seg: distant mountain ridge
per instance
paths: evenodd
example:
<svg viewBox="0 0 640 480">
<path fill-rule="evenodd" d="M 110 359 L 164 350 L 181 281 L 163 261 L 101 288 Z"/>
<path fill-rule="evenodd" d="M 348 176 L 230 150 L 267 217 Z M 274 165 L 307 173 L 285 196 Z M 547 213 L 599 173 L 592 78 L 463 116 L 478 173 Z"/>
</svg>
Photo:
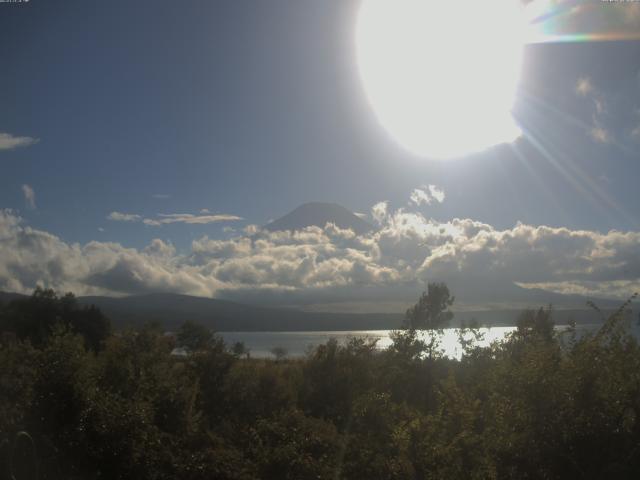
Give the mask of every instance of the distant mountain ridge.
<svg viewBox="0 0 640 480">
<path fill-rule="evenodd" d="M 292 309 L 259 307 L 225 300 L 164 293 L 158 293 L 117 298 L 109 297 L 80 297 L 79 302 L 83 304 L 93 304 L 100 308 L 117 326 L 136 325 L 151 321 L 160 322 L 166 329 L 174 329 L 187 320 L 195 321 L 218 331 L 290 331 L 359 330 L 397 328 L 401 325 L 403 316 L 399 314 L 360 314 L 308 312 Z"/>
<path fill-rule="evenodd" d="M 185 321 L 190 320 L 200 323 L 216 331 L 326 331 L 379 330 L 396 329 L 402 326 L 404 316 L 401 312 L 397 314 L 379 313 L 356 313 L 312 312 L 282 308 L 269 308 L 243 304 L 225 300 L 166 293 L 156 293 L 123 297 L 114 297 L 94 296 L 78 297 L 78 302 L 83 305 L 95 305 L 109 317 L 116 328 L 129 326 L 138 327 L 150 322 L 159 322 L 166 330 L 175 330 Z M 456 312 L 452 326 L 456 326 L 462 321 L 468 322 L 475 319 L 482 326 L 505 326 L 514 325 L 521 310 L 511 309 L 493 310 Z M 574 319 L 579 323 L 596 323 L 600 320 L 596 311 L 585 309 L 556 310 L 553 314 L 557 324 L 566 324 L 570 319 Z M 28 296 L 19 294 L 0 292 L 0 302 L 5 303 Z"/>
<path fill-rule="evenodd" d="M 372 225 L 356 215 L 346 208 L 334 203 L 310 202 L 302 205 L 280 218 L 273 221 L 264 226 L 264 230 L 273 231 L 300 230 L 310 226 L 317 226 L 322 228 L 328 223 L 332 223 L 343 229 L 350 229 L 359 235 L 367 233 L 375 229 Z"/>
<path fill-rule="evenodd" d="M 5 304 L 10 302 L 10 301 L 26 297 L 26 295 L 16 293 L 4 292 L 0 291 L 0 304 Z"/>
<path fill-rule="evenodd" d="M 152 322 L 159 322 L 165 329 L 175 330 L 185 321 L 189 320 L 197 322 L 217 331 L 331 331 L 384 329 L 397 328 L 401 326 L 403 318 L 402 314 L 382 314 L 334 313 L 306 312 L 294 309 L 258 307 L 225 300 L 168 293 L 153 293 L 123 297 L 87 296 L 76 298 L 81 305 L 95 305 L 110 319 L 116 328 L 131 326 L 136 327 Z M 0 302 L 5 304 L 17 299 L 28 298 L 28 295 L 0 292 Z"/>
</svg>

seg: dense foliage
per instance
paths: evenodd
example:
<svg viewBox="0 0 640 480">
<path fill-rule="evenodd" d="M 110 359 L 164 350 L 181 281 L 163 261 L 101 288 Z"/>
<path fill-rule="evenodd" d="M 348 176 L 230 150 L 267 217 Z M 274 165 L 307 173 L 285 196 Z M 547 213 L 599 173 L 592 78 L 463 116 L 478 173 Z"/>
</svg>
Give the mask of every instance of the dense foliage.
<svg viewBox="0 0 640 480">
<path fill-rule="evenodd" d="M 581 336 L 573 325 L 563 331 L 554 330 L 551 309 L 523 312 L 516 331 L 504 341 L 482 349 L 469 342 L 475 331 L 463 331 L 465 352 L 460 360 L 445 359 L 437 348 L 437 330 L 424 337 L 415 329 L 428 325 L 440 328 L 453 299 L 438 285 L 408 312 L 409 329 L 395 333 L 391 348 L 380 352 L 373 343 L 356 338 L 343 346 L 332 340 L 298 360 L 279 357 L 277 361 L 250 359 L 241 345 L 226 346 L 219 338 L 193 324 L 186 324 L 178 334 L 191 353 L 186 356 L 170 355 L 177 341 L 155 326 L 110 333 L 99 310 L 77 308 L 70 296 L 58 298 L 52 292 L 37 291 L 32 298 L 0 307 L 0 437 L 3 478 L 7 478 L 9 457 L 14 458 L 14 471 L 38 469 L 40 479 L 280 479 L 635 478 L 640 469 L 640 347 L 629 331 L 628 303 L 604 321 L 601 329 Z M 34 440 L 36 461 L 31 461 L 24 440 L 15 434 L 26 430 Z"/>
</svg>

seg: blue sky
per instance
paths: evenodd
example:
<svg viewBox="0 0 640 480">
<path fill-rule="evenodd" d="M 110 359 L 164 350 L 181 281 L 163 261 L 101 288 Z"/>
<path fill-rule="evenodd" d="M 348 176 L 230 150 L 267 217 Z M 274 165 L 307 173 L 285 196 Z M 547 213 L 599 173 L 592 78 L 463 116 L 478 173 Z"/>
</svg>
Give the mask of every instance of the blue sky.
<svg viewBox="0 0 640 480">
<path fill-rule="evenodd" d="M 633 233 L 640 230 L 640 41 L 543 43 L 527 46 L 514 116 L 527 134 L 514 143 L 449 161 L 435 161 L 408 153 L 380 126 L 365 97 L 356 68 L 353 29 L 359 1 L 121 1 L 99 2 L 34 0 L 17 4 L 0 4 L 0 151 L 0 204 L 21 226 L 53 235 L 66 245 L 111 242 L 139 252 L 156 238 L 187 255 L 197 239 L 230 239 L 249 224 L 262 225 L 307 201 L 333 201 L 357 212 L 369 212 L 374 204 L 387 200 L 389 210 L 412 211 L 430 221 L 445 223 L 457 218 L 481 222 L 501 231 L 522 224 L 606 233 L 612 229 Z M 620 7 L 601 2 L 581 2 L 594 7 L 562 28 L 639 31 L 640 21 L 636 4 L 614 17 L 602 9 Z M 158 214 L 225 215 L 231 220 L 200 224 L 180 222 L 146 226 L 141 219 L 161 220 Z M 433 183 L 446 192 L 446 201 L 408 206 L 411 190 Z M 135 215 L 130 222 L 109 220 L 112 211 Z M 36 274 L 20 288 L 52 276 Z M 77 285 L 82 282 L 56 283 L 52 285 Z"/>
</svg>

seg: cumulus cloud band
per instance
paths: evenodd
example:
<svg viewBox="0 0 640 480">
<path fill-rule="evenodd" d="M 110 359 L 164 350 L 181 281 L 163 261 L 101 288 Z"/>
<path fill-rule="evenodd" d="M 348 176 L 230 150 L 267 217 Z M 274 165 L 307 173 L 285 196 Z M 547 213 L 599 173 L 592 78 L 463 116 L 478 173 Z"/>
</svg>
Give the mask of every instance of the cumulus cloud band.
<svg viewBox="0 0 640 480">
<path fill-rule="evenodd" d="M 157 239 L 141 251 L 114 243 L 93 241 L 83 245 L 67 243 L 49 233 L 31 228 L 11 210 L 0 210 L 0 290 L 28 292 L 38 284 L 80 294 L 117 294 L 162 291 L 211 296 L 229 293 L 282 292 L 338 292 L 342 296 L 363 287 L 377 287 L 392 290 L 402 285 L 411 287 L 413 294 L 427 282 L 435 279 L 451 282 L 461 298 L 480 288 L 491 288 L 507 301 L 514 288 L 538 288 L 559 293 L 578 293 L 620 298 L 640 289 L 640 232 L 600 232 L 518 224 L 511 229 L 499 230 L 489 225 L 468 219 L 454 219 L 444 224 L 401 209 L 391 213 L 386 203 L 378 205 L 380 229 L 361 236 L 328 223 L 324 228 L 310 227 L 297 231 L 272 232 L 256 230 L 250 235 L 221 240 L 205 236 L 193 242 L 188 252 L 178 253 L 172 245 Z"/>
</svg>

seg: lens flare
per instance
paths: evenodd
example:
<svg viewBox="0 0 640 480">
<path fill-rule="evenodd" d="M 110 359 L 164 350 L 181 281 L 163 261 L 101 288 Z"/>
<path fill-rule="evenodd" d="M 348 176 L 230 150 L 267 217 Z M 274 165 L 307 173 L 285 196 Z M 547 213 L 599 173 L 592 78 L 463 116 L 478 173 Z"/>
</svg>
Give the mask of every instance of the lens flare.
<svg viewBox="0 0 640 480">
<path fill-rule="evenodd" d="M 525 11 L 528 24 L 527 43 L 572 43 L 640 40 L 640 2 L 585 2 L 581 0 L 535 0 L 527 4 Z"/>
<path fill-rule="evenodd" d="M 517 0 L 464 0 L 439 2 L 419 0 L 364 0 L 359 11 L 356 29 L 356 48 L 359 71 L 367 97 L 380 123 L 406 149 L 419 155 L 435 158 L 450 158 L 485 149 L 490 146 L 515 140 L 521 133 L 511 114 L 520 75 L 526 30 L 523 10 Z"/>
</svg>

